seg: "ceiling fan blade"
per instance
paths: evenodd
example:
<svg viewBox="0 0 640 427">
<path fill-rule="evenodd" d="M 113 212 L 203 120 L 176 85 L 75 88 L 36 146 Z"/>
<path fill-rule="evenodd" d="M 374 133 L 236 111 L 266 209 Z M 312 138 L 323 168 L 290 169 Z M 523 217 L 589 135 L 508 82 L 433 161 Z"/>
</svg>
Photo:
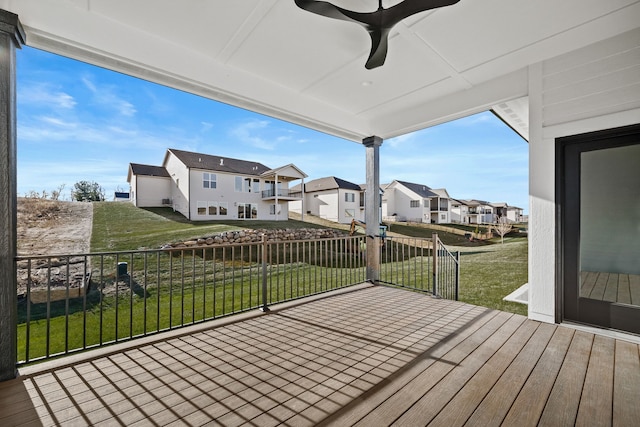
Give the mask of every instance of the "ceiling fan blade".
<svg viewBox="0 0 640 427">
<path fill-rule="evenodd" d="M 295 4 L 300 8 L 316 14 L 335 19 L 356 23 L 364 27 L 370 35 L 372 43 L 370 54 L 365 67 L 370 70 L 384 64 L 388 48 L 388 35 L 392 28 L 398 23 L 404 19 L 417 13 L 433 9 L 453 5 L 461 0 L 405 0 L 387 9 L 382 8 L 382 2 L 379 0 L 379 7 L 376 11 L 364 13 L 347 10 L 325 1 L 311 0 L 295 0 Z"/>
</svg>

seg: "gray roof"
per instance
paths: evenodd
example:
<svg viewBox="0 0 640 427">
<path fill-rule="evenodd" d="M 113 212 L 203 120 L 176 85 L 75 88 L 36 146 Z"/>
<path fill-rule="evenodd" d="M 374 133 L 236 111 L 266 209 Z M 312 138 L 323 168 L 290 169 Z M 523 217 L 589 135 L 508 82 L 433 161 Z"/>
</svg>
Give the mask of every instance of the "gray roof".
<svg viewBox="0 0 640 427">
<path fill-rule="evenodd" d="M 130 163 L 130 167 L 132 174 L 137 175 L 151 176 L 164 177 L 170 177 L 169 173 L 168 173 L 164 167 L 158 166 L 147 165 L 134 163 Z"/>
<path fill-rule="evenodd" d="M 193 168 L 246 175 L 259 175 L 271 169 L 261 163 L 236 159 L 228 157 L 203 154 L 174 149 L 167 149 L 172 153 L 184 164 L 189 168 Z"/>
<path fill-rule="evenodd" d="M 350 182 L 333 176 L 312 180 L 306 183 L 305 184 L 305 193 L 327 190 L 332 189 L 344 189 L 358 191 L 362 191 L 359 185 Z"/>
<path fill-rule="evenodd" d="M 426 198 L 438 197 L 438 194 L 434 193 L 431 188 L 425 185 L 396 180 L 400 184 L 406 187 L 421 197 Z"/>
</svg>

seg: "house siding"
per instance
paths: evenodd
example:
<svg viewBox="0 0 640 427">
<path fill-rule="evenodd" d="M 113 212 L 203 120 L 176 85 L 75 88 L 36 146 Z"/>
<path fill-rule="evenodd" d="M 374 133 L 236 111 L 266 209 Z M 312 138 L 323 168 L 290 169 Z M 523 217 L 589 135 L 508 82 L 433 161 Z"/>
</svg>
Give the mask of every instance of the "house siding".
<svg viewBox="0 0 640 427">
<path fill-rule="evenodd" d="M 556 270 L 558 255 L 554 237 L 558 231 L 556 222 L 555 151 L 555 138 L 640 123 L 640 28 L 620 35 L 529 67 L 530 133 L 530 145 L 529 164 L 530 175 L 529 280 L 529 318 L 552 322 L 556 321 L 557 310 L 555 297 L 556 287 L 562 285 L 556 282 Z"/>
<path fill-rule="evenodd" d="M 137 207 L 164 207 L 163 200 L 170 198 L 172 180 L 166 177 L 146 176 L 142 175 L 136 176 L 132 177 L 131 187 L 135 193 L 132 202 Z"/>
<path fill-rule="evenodd" d="M 171 176 L 171 181 L 172 181 L 170 193 L 173 209 L 179 212 L 188 219 L 191 219 L 190 215 L 189 196 L 189 170 L 173 153 L 169 152 L 164 166 Z"/>
</svg>

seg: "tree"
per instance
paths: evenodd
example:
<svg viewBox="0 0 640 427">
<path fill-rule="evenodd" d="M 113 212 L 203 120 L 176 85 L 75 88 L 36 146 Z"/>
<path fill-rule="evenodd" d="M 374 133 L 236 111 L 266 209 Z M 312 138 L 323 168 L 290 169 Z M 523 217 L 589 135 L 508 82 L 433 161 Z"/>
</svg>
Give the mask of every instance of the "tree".
<svg viewBox="0 0 640 427">
<path fill-rule="evenodd" d="M 91 202 L 96 201 L 105 201 L 105 196 L 104 191 L 100 185 L 95 182 L 84 181 L 80 181 L 74 184 L 74 188 L 71 193 L 72 200 L 81 201 Z"/>
<path fill-rule="evenodd" d="M 512 230 L 512 226 L 508 221 L 507 217 L 502 216 L 498 220 L 497 224 L 493 226 L 494 231 L 501 237 L 501 242 L 503 245 L 504 241 L 504 236 L 507 234 Z"/>
</svg>

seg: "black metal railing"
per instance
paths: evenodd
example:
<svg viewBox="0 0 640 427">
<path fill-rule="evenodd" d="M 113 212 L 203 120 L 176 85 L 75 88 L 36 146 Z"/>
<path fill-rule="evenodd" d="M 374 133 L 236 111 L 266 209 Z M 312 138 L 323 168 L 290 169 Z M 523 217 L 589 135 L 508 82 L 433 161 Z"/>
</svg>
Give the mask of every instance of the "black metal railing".
<svg viewBox="0 0 640 427">
<path fill-rule="evenodd" d="M 287 189 L 278 189 L 276 194 L 276 189 L 268 189 L 262 191 L 262 198 L 272 198 L 276 196 L 286 198 L 302 198 L 302 191 L 294 191 Z"/>
<path fill-rule="evenodd" d="M 366 282 L 366 245 L 364 236 L 344 236 L 328 239 L 260 242 L 138 251 L 110 252 L 74 255 L 24 256 L 17 257 L 18 277 L 18 365 L 24 364 L 149 335 L 254 309 L 268 310 L 270 305 Z M 434 235 L 434 239 L 400 238 L 385 238 L 381 248 L 380 282 L 432 293 L 443 298 L 457 299 L 459 257 L 448 251 Z"/>
<path fill-rule="evenodd" d="M 439 239 L 435 233 L 432 238 L 387 237 L 380 249 L 381 253 L 380 282 L 384 284 L 388 284 L 430 293 L 435 296 L 454 300 L 458 300 L 460 253 L 456 252 L 449 252 Z"/>
</svg>

